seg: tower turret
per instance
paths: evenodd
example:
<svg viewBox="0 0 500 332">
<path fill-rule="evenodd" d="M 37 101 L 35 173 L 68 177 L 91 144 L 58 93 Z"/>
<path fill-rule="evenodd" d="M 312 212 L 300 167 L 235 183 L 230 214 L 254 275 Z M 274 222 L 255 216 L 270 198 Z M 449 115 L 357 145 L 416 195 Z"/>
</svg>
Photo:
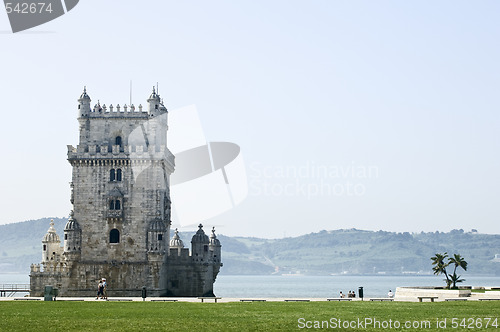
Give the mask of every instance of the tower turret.
<svg viewBox="0 0 500 332">
<path fill-rule="evenodd" d="M 160 95 L 156 92 L 154 86 L 153 89 L 152 93 L 148 99 L 147 101 L 148 103 L 148 112 L 150 116 L 154 116 L 168 112 L 167 111 L 161 100 Z"/>
<path fill-rule="evenodd" d="M 175 233 L 173 237 L 170 241 L 170 248 L 184 248 L 184 246 L 183 242 L 178 234 L 179 233 L 177 227 L 175 230 Z"/>
<path fill-rule="evenodd" d="M 64 233 L 64 250 L 65 254 L 76 253 L 81 253 L 81 229 L 79 224 L 75 218 L 74 220 L 74 214 L 72 210 L 68 221 L 65 226 Z"/>
<path fill-rule="evenodd" d="M 192 253 L 192 257 L 195 262 L 206 262 L 209 254 L 209 239 L 203 230 L 203 226 L 200 222 L 199 228 L 195 235 L 192 237 L 191 246 Z"/>
<path fill-rule="evenodd" d="M 78 111 L 79 109 L 78 116 L 80 117 L 84 117 L 88 115 L 91 109 L 90 102 L 91 102 L 91 98 L 89 96 L 86 91 L 86 87 L 84 87 L 84 91 L 83 92 L 78 100 Z"/>
<path fill-rule="evenodd" d="M 149 106 L 148 110 L 150 114 L 155 114 L 159 109 L 160 102 L 160 98 L 158 94 L 156 92 L 154 86 L 153 89 L 152 93 L 148 99 L 147 101 Z"/>
<path fill-rule="evenodd" d="M 169 245 L 170 249 L 177 249 L 177 252 L 179 256 L 181 252 L 181 251 L 184 247 L 183 241 L 180 238 L 179 233 L 177 228 L 176 227 L 174 235 L 170 241 Z"/>
<path fill-rule="evenodd" d="M 168 241 L 167 234 L 167 227 L 164 221 L 161 219 L 159 210 L 157 211 L 157 215 L 155 219 L 150 223 L 148 231 L 148 253 L 158 253 L 163 254 L 166 250 L 166 241 Z"/>
<path fill-rule="evenodd" d="M 213 227 L 212 230 L 209 241 L 209 250 L 214 252 L 213 253 L 214 263 L 220 263 L 221 255 L 221 246 L 220 242 L 217 238 L 215 232 L 215 227 Z"/>
<path fill-rule="evenodd" d="M 212 232 L 210 236 L 209 247 L 210 252 L 212 252 L 213 266 L 213 280 L 214 282 L 220 270 L 220 268 L 223 264 L 221 262 L 221 246 L 220 242 L 217 238 L 215 232 L 215 227 L 212 227 Z"/>
<path fill-rule="evenodd" d="M 56 232 L 53 219 L 51 219 L 50 226 L 48 230 L 46 235 L 43 237 L 42 242 L 43 249 L 42 252 L 42 263 L 45 263 L 57 261 L 60 259 L 61 250 L 60 243 L 60 238 Z"/>
</svg>

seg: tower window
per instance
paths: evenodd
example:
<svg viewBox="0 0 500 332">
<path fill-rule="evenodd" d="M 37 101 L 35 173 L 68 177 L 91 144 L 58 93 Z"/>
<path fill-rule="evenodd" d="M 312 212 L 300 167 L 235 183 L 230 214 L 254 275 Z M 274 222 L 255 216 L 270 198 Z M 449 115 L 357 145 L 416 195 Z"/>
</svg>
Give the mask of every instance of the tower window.
<svg viewBox="0 0 500 332">
<path fill-rule="evenodd" d="M 110 232 L 110 243 L 119 243 L 120 241 L 120 234 L 119 230 L 115 229 L 112 229 Z"/>
<path fill-rule="evenodd" d="M 115 169 L 111 169 L 110 172 L 110 181 L 115 181 L 116 177 L 115 176 Z"/>
<path fill-rule="evenodd" d="M 46 251 L 47 249 L 46 245 L 44 243 L 43 247 L 43 251 Z"/>
<path fill-rule="evenodd" d="M 208 246 L 206 245 L 204 245 L 204 252 L 208 252 Z"/>
<path fill-rule="evenodd" d="M 111 200 L 110 202 L 109 209 L 112 210 L 120 210 L 121 208 L 121 204 L 120 200 Z"/>
<path fill-rule="evenodd" d="M 122 181 L 122 171 L 121 169 L 117 169 L 116 172 L 116 181 Z"/>
<path fill-rule="evenodd" d="M 162 241 L 163 239 L 163 234 L 158 234 L 158 241 Z"/>
<path fill-rule="evenodd" d="M 121 136 L 117 136 L 115 139 L 115 145 L 117 145 L 121 146 L 122 144 L 122 138 Z"/>
<path fill-rule="evenodd" d="M 68 238 L 68 234 L 65 234 L 64 237 L 65 240 L 69 239 Z"/>
</svg>

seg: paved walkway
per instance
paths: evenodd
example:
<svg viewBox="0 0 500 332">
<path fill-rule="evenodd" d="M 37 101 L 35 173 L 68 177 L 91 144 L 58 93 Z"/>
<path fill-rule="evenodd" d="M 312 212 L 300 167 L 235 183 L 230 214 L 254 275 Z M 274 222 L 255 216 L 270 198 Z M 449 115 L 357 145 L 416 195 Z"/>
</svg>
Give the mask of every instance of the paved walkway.
<svg viewBox="0 0 500 332">
<path fill-rule="evenodd" d="M 241 300 L 252 302 L 248 300 L 257 300 L 254 302 L 265 302 L 261 300 L 268 302 L 327 302 L 327 298 L 295 298 L 291 297 L 283 298 L 226 298 L 218 298 L 217 303 L 241 302 Z M 196 297 L 193 298 L 189 297 L 181 297 L 177 298 L 171 297 L 164 298 L 160 297 L 151 297 L 144 300 L 149 302 L 192 302 L 201 303 L 201 300 Z M 92 297 L 58 297 L 56 301 L 77 301 L 100 302 L 106 302 L 106 300 L 97 300 Z M 43 297 L 1 297 L 0 301 L 44 301 Z M 141 297 L 109 297 L 107 301 L 110 302 L 142 302 L 143 300 Z M 418 298 L 400 298 L 396 297 L 393 302 L 418 302 Z M 487 297 L 485 296 L 475 296 L 466 298 L 469 301 L 479 301 L 480 298 Z M 204 303 L 214 303 L 214 300 L 205 298 Z M 445 298 L 440 298 L 435 301 L 440 302 L 445 301 Z M 353 298 L 352 301 L 361 301 L 361 298 Z M 364 298 L 364 302 L 370 302 L 370 298 Z M 495 300 L 500 300 L 500 297 L 495 297 Z M 344 303 L 349 301 L 340 301 Z"/>
</svg>

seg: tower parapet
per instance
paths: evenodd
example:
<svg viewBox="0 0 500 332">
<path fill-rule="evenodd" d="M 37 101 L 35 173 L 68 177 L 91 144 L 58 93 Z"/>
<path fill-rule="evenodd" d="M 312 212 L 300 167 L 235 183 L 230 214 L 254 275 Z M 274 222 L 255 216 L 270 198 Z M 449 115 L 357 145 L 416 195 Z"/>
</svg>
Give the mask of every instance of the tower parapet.
<svg viewBox="0 0 500 332">
<path fill-rule="evenodd" d="M 147 119 L 151 113 L 147 110 L 143 110 L 141 103 L 137 109 L 132 103 L 131 105 L 123 104 L 123 106 L 110 104 L 109 109 L 104 103 L 101 107 L 100 101 L 91 108 L 91 99 L 86 90 L 85 86 L 83 92 L 78 100 L 78 111 L 79 118 L 114 118 L 125 117 L 142 118 Z M 160 101 L 155 99 L 155 108 L 157 104 L 157 109 L 166 111 L 166 109 Z"/>
</svg>

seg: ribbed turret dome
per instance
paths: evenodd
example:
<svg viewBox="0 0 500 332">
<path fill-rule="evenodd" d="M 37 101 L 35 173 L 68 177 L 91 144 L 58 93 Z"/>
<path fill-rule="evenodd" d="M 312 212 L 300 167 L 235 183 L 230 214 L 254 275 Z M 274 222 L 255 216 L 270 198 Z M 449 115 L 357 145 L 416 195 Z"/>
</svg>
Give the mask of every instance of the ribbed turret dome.
<svg viewBox="0 0 500 332">
<path fill-rule="evenodd" d="M 154 219 L 150 224 L 150 231 L 162 231 L 160 232 L 166 231 L 166 227 L 164 222 L 160 219 Z"/>
<path fill-rule="evenodd" d="M 184 246 L 183 242 L 180 238 L 178 234 L 178 230 L 176 227 L 175 233 L 173 237 L 170 241 L 170 248 L 183 248 Z"/>
<path fill-rule="evenodd" d="M 211 232 L 209 244 L 212 246 L 220 246 L 220 242 L 217 238 L 215 232 L 215 227 L 212 228 L 212 234 Z"/>
<path fill-rule="evenodd" d="M 53 219 L 51 219 L 50 227 L 49 228 L 47 232 L 43 238 L 43 242 L 60 242 L 60 239 L 55 230 L 54 225 Z"/>
<path fill-rule="evenodd" d="M 153 90 L 151 96 L 150 94 L 149 100 L 154 99 L 154 100 L 158 100 L 158 101 L 160 100 L 160 96 L 156 93 L 154 86 L 153 85 Z"/>
<path fill-rule="evenodd" d="M 208 244 L 209 243 L 209 239 L 208 237 L 203 230 L 203 225 L 201 224 L 199 224 L 199 228 L 195 235 L 192 238 L 192 243 L 204 243 Z"/>
<path fill-rule="evenodd" d="M 68 221 L 65 226 L 65 231 L 71 231 L 80 230 L 80 227 L 78 223 L 73 217 L 73 212 L 72 212 L 69 217 Z"/>
<path fill-rule="evenodd" d="M 84 87 L 84 90 L 80 97 L 80 99 L 90 99 L 90 98 L 87 93 L 86 91 L 86 87 Z"/>
</svg>

